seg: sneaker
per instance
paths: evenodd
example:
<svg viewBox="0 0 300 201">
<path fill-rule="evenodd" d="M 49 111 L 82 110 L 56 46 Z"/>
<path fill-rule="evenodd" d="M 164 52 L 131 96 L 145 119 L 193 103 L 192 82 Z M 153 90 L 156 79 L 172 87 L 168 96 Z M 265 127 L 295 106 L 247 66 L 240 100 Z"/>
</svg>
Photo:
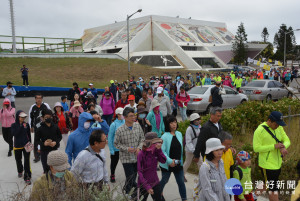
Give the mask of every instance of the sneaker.
<svg viewBox="0 0 300 201">
<path fill-rule="evenodd" d="M 31 185 L 31 180 L 30 179 L 26 179 L 25 182 L 27 185 Z"/>
<path fill-rule="evenodd" d="M 184 177 L 184 182 L 187 182 L 187 180 L 185 176 Z"/>
<path fill-rule="evenodd" d="M 111 183 L 115 183 L 115 175 L 111 175 L 110 177 L 110 181 Z"/>
<path fill-rule="evenodd" d="M 13 151 L 9 150 L 8 155 L 8 157 L 11 157 L 12 156 L 12 152 Z"/>
<path fill-rule="evenodd" d="M 36 163 L 40 161 L 40 158 L 35 158 L 33 161 Z"/>
<path fill-rule="evenodd" d="M 18 178 L 22 178 L 23 177 L 23 173 L 18 173 Z"/>
</svg>

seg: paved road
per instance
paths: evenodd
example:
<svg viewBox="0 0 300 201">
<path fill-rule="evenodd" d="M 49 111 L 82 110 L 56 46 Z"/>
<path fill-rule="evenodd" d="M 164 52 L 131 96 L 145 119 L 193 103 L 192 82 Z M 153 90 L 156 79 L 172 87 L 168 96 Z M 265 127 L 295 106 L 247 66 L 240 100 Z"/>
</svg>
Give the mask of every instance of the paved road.
<svg viewBox="0 0 300 201">
<path fill-rule="evenodd" d="M 8 196 L 13 192 L 17 192 L 23 190 L 25 186 L 24 180 L 17 178 L 17 170 L 14 158 L 14 156 L 10 157 L 7 157 L 8 147 L 1 136 L 0 141 L 0 197 L 0 201 L 4 200 L 8 200 Z M 169 183 L 165 187 L 164 192 L 166 200 L 180 200 L 179 191 L 174 176 L 171 176 Z M 29 108 L 34 102 L 34 98 L 30 97 L 31 98 L 16 98 L 16 104 L 17 110 L 21 109 L 28 113 Z M 32 180 L 35 181 L 38 177 L 42 175 L 42 166 L 41 162 L 33 163 L 33 154 L 31 154 L 31 158 Z M 125 180 L 125 176 L 123 168 L 119 161 L 116 172 L 116 178 L 117 182 L 114 185 L 122 186 Z M 197 175 L 187 174 L 186 177 L 188 181 L 186 184 L 188 198 L 192 198 L 193 186 L 194 185 L 193 181 L 196 176 Z M 60 97 L 45 97 L 44 102 L 48 103 L 52 109 L 56 101 L 60 101 Z M 104 149 L 106 150 L 108 169 L 109 170 L 110 159 L 109 154 L 108 146 Z M 64 143 L 61 144 L 60 150 L 64 150 Z M 30 190 L 31 186 L 28 186 L 25 191 Z M 159 177 L 161 178 L 161 174 L 162 173 L 158 172 Z M 1 102 L 4 99 L 0 99 Z M 150 197 L 148 200 L 152 200 Z M 261 200 L 266 200 L 264 199 L 258 199 Z"/>
</svg>

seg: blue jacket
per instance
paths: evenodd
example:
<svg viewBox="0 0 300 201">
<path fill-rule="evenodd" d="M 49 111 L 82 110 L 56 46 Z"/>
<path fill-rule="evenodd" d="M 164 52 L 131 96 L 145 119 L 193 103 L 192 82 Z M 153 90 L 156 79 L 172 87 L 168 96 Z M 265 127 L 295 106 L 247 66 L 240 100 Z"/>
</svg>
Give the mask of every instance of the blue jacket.
<svg viewBox="0 0 300 201">
<path fill-rule="evenodd" d="M 91 128 L 91 127 L 94 122 L 94 120 L 91 114 L 86 112 L 84 112 L 80 114 L 78 123 L 78 127 L 75 131 L 70 134 L 68 140 L 67 145 L 65 151 L 68 156 L 68 161 L 71 166 L 72 164 L 72 159 L 74 159 L 75 160 L 80 151 L 84 150 L 89 144 L 89 138 L 92 132 L 100 128 Z M 89 120 L 91 121 L 90 127 L 89 129 L 85 129 L 84 127 L 84 123 Z"/>
<path fill-rule="evenodd" d="M 166 163 L 160 163 L 160 165 L 161 167 L 166 169 L 169 170 L 169 163 L 170 165 L 173 161 L 174 160 L 169 157 L 170 153 L 170 149 L 173 136 L 170 132 L 166 132 L 161 138 L 163 141 L 162 147 L 161 148 L 163 152 L 166 157 L 167 158 Z M 181 132 L 177 131 L 176 130 L 175 135 L 180 143 L 181 145 L 181 166 L 183 166 L 183 138 Z"/>
<path fill-rule="evenodd" d="M 119 151 L 119 149 L 117 149 L 114 145 L 115 133 L 118 128 L 125 123 L 125 119 L 121 120 L 116 119 L 110 126 L 108 136 L 108 144 L 111 156 L 112 154 L 113 156 L 116 151 Z"/>
<path fill-rule="evenodd" d="M 62 101 L 61 103 L 63 107 L 64 112 L 70 111 L 69 110 L 69 108 L 67 102 L 63 103 Z"/>
<path fill-rule="evenodd" d="M 204 85 L 211 85 L 211 78 L 205 78 L 205 82 Z"/>
<path fill-rule="evenodd" d="M 161 137 L 162 133 L 165 132 L 165 127 L 163 119 L 163 116 L 161 112 L 160 113 L 160 117 L 161 121 L 160 122 L 160 126 L 159 130 L 157 129 L 156 122 L 155 114 L 154 113 L 152 109 L 148 114 L 146 118 L 150 121 L 152 127 L 152 131 L 150 132 L 154 132 L 158 134 L 158 137 Z"/>
<path fill-rule="evenodd" d="M 169 94 L 171 95 L 169 95 L 171 100 L 172 98 L 173 100 L 173 102 L 174 104 L 176 110 L 178 106 L 178 103 L 176 99 L 176 95 L 178 94 L 174 93 L 174 95 Z"/>
<path fill-rule="evenodd" d="M 92 95 L 93 94 L 95 99 L 97 100 L 98 96 L 97 93 L 97 89 L 96 88 L 90 89 L 89 87 L 88 92 L 91 91 Z"/>
</svg>

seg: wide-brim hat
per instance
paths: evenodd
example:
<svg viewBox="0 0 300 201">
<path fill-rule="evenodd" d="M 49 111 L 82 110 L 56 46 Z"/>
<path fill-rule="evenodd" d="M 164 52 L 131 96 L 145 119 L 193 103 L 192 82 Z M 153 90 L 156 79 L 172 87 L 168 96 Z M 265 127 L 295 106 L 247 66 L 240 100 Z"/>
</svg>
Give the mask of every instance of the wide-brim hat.
<svg viewBox="0 0 300 201">
<path fill-rule="evenodd" d="M 56 102 L 54 106 L 54 108 L 58 107 L 62 107 L 63 108 L 62 104 L 60 102 Z"/>
<path fill-rule="evenodd" d="M 222 145 L 220 139 L 216 138 L 211 138 L 207 140 L 206 143 L 206 149 L 205 154 L 207 154 L 211 153 L 211 152 L 216 150 L 223 149 L 226 147 Z"/>
<path fill-rule="evenodd" d="M 151 107 L 152 109 L 158 106 L 160 106 L 160 103 L 155 99 L 153 99 L 151 103 Z"/>
<path fill-rule="evenodd" d="M 190 115 L 190 121 L 194 121 L 201 118 L 199 114 L 198 113 L 194 113 Z"/>
<path fill-rule="evenodd" d="M 48 155 L 47 159 L 47 163 L 48 165 L 53 167 L 56 171 L 60 172 L 65 170 L 69 168 L 70 168 L 70 166 L 68 162 L 68 157 L 66 153 L 62 151 L 58 150 L 54 150 L 56 151 L 51 151 Z"/>
<path fill-rule="evenodd" d="M 143 145 L 146 147 L 150 147 L 152 144 L 159 143 L 163 143 L 163 141 L 160 137 L 159 139 L 157 133 L 153 132 L 149 132 L 147 134 L 146 132 L 144 143 L 143 141 Z"/>
<path fill-rule="evenodd" d="M 80 102 L 78 101 L 74 101 L 74 103 L 73 107 L 76 107 L 79 106 L 77 107 L 81 106 Z"/>
</svg>

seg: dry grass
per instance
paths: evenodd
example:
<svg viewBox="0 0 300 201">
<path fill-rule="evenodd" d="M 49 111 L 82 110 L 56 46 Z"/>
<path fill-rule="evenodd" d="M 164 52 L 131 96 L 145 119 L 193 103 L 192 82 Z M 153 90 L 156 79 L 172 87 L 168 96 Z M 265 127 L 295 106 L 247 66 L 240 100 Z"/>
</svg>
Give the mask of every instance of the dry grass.
<svg viewBox="0 0 300 201">
<path fill-rule="evenodd" d="M 80 58 L 53 58 L 49 59 L 45 58 L 0 58 L 0 71 L 1 69 L 0 79 L 4 85 L 7 81 L 11 81 L 16 85 L 21 85 L 22 81 L 20 69 L 24 63 L 30 69 L 29 76 L 29 84 L 32 86 L 47 86 L 66 87 L 70 87 L 74 81 L 78 82 L 80 87 L 87 86 L 89 82 L 93 82 L 96 88 L 102 88 L 108 85 L 110 80 L 126 81 L 128 77 L 128 72 L 127 61 L 112 59 Z M 131 64 L 131 74 L 137 78 L 140 76 L 149 80 L 149 77 L 154 75 L 157 76 L 168 73 L 175 75 L 178 70 L 184 75 L 189 71 L 181 69 L 181 70 L 176 69 L 164 70 L 136 64 Z"/>
</svg>

